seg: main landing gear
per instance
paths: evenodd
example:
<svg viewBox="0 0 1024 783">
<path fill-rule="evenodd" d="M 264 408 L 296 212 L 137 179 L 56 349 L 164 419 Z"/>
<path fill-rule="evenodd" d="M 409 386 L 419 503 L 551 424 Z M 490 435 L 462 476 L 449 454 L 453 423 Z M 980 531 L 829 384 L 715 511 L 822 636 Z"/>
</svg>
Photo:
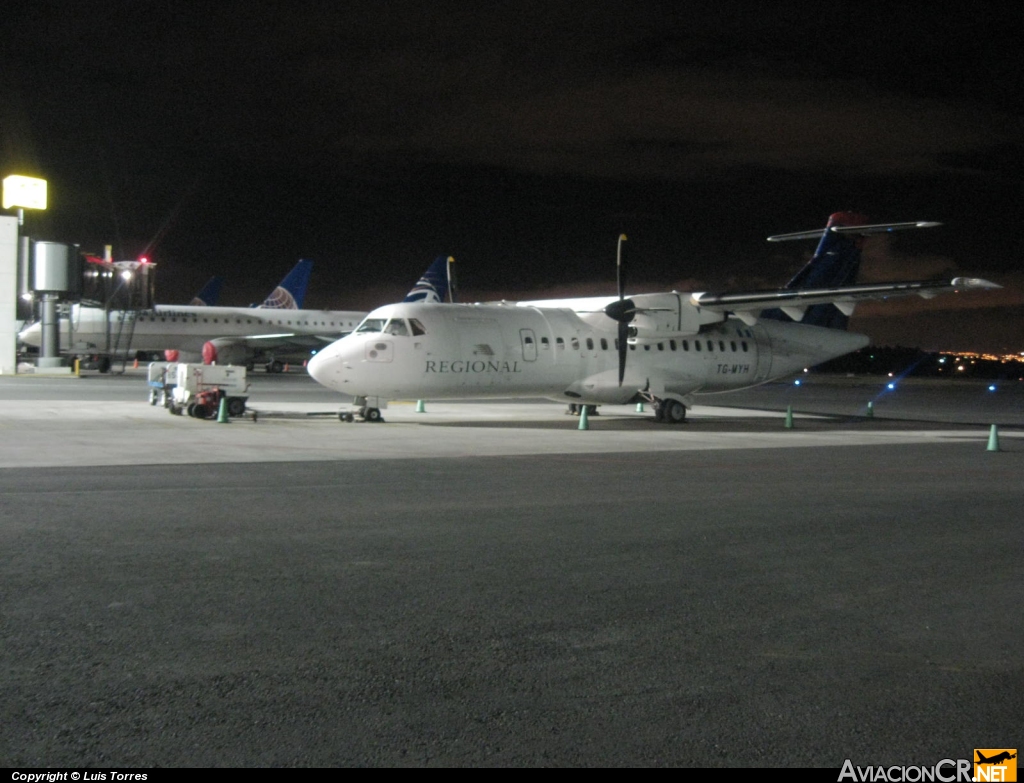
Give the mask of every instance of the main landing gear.
<svg viewBox="0 0 1024 783">
<path fill-rule="evenodd" d="M 685 422 L 687 411 L 686 407 L 682 402 L 672 399 L 653 399 L 654 419 L 658 423 L 677 424 Z"/>
</svg>

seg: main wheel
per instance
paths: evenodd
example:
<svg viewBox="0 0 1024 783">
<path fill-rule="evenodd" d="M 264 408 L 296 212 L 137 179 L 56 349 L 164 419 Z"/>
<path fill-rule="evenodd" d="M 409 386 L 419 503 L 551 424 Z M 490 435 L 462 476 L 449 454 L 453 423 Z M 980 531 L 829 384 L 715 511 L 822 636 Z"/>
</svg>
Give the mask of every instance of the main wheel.
<svg viewBox="0 0 1024 783">
<path fill-rule="evenodd" d="M 686 415 L 686 409 L 685 405 L 677 400 L 673 400 L 669 399 L 662 402 L 663 419 L 666 423 L 675 424 L 685 421 Z"/>
<path fill-rule="evenodd" d="M 365 421 L 373 423 L 383 422 L 383 418 L 379 409 L 375 408 L 366 408 L 364 416 Z"/>
<path fill-rule="evenodd" d="M 104 356 L 99 359 L 97 366 L 99 372 L 104 374 L 110 372 L 111 366 L 111 361 L 109 358 Z"/>
</svg>

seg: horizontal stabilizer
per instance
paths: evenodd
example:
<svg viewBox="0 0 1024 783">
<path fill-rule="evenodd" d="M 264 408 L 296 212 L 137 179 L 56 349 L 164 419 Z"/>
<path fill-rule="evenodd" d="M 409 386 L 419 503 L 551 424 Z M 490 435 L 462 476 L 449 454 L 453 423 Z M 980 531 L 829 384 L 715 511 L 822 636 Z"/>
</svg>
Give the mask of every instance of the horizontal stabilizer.
<svg viewBox="0 0 1024 783">
<path fill-rule="evenodd" d="M 801 308 L 816 304 L 848 304 L 866 300 L 881 300 L 898 297 L 916 295 L 928 298 L 943 293 L 973 290 L 998 289 L 1002 286 L 980 278 L 957 277 L 950 281 L 917 281 L 871 284 L 838 287 L 827 289 L 781 289 L 769 291 L 744 292 L 720 294 L 703 292 L 691 294 L 691 303 L 702 308 L 722 312 L 774 307 L 781 308 Z"/>
<path fill-rule="evenodd" d="M 827 231 L 838 234 L 862 236 L 884 233 L 889 233 L 893 231 L 909 229 L 938 227 L 943 224 L 933 221 L 912 221 L 904 222 L 881 224 L 848 226 L 838 225 L 827 228 L 769 236 L 766 241 L 775 242 L 809 239 L 820 239 Z"/>
</svg>

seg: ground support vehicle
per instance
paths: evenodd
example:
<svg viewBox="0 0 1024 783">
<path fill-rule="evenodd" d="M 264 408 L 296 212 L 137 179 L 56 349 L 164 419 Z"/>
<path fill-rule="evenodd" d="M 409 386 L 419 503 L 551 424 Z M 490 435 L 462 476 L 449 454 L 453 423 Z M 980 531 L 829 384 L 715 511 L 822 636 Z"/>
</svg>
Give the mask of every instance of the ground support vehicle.
<svg viewBox="0 0 1024 783">
<path fill-rule="evenodd" d="M 171 405 L 173 389 L 176 385 L 176 376 L 177 362 L 152 362 L 148 365 L 147 374 L 147 384 L 149 388 L 149 401 L 151 405 L 159 405 L 167 409 Z"/>
<path fill-rule="evenodd" d="M 172 394 L 169 409 L 172 414 L 180 415 L 183 411 L 196 418 L 215 418 L 218 414 L 221 399 L 225 400 L 228 416 L 241 416 L 246 410 L 247 396 L 243 396 L 249 387 L 245 367 L 179 363 L 176 370 L 175 385 Z"/>
</svg>

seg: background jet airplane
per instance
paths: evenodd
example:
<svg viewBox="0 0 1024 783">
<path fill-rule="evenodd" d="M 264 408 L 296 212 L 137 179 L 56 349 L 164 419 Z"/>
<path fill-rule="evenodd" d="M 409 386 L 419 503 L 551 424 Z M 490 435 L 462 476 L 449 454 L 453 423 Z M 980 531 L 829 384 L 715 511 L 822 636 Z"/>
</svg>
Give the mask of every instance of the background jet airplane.
<svg viewBox="0 0 1024 783">
<path fill-rule="evenodd" d="M 744 388 L 785 376 L 868 345 L 868 336 L 846 332 L 845 323 L 830 314 L 850 315 L 857 301 L 915 295 L 929 297 L 958 290 L 996 288 L 995 284 L 974 278 L 853 285 L 860 259 L 860 237 L 871 233 L 936 225 L 928 223 L 867 225 L 861 216 L 837 212 L 824 230 L 784 236 L 821 236 L 818 249 L 809 265 L 783 289 L 725 294 L 668 292 L 627 296 L 620 264 L 617 296 L 528 302 L 463 305 L 401 303 L 376 309 L 352 333 L 316 354 L 307 370 L 319 383 L 354 397 L 362 415 L 376 422 L 388 400 L 541 397 L 581 404 L 621 404 L 644 400 L 653 403 L 656 420 L 680 423 L 697 396 Z"/>
<path fill-rule="evenodd" d="M 72 343 L 68 345 L 68 319 L 61 319 L 61 342 L 69 353 L 101 354 L 110 343 L 110 336 L 131 328 L 131 338 L 124 350 L 134 352 L 164 352 L 169 361 L 203 361 L 207 363 L 255 365 L 263 362 L 269 372 L 280 372 L 291 356 L 303 361 L 313 351 L 323 347 L 352 330 L 366 314 L 362 311 L 308 310 L 296 307 L 304 300 L 312 262 L 303 259 L 259 307 L 207 307 L 158 305 L 151 310 L 125 313 L 77 306 L 73 309 Z M 19 339 L 29 345 L 40 345 L 40 324 L 34 324 L 19 333 Z"/>
<path fill-rule="evenodd" d="M 112 311 L 76 305 L 72 306 L 70 326 L 67 317 L 60 320 L 61 343 L 68 354 L 104 355 L 117 341 L 113 336 L 124 335 L 119 353 L 162 352 L 172 361 L 202 361 L 253 365 L 265 361 L 268 371 L 280 371 L 284 366 L 276 354 L 287 351 L 307 353 L 350 331 L 365 314 L 361 311 L 309 311 L 298 308 L 304 300 L 312 265 L 310 260 L 300 260 L 263 302 L 255 307 L 230 307 L 157 305 L 151 310 L 133 312 Z M 19 340 L 38 347 L 41 337 L 41 327 L 37 322 L 21 331 Z"/>
<path fill-rule="evenodd" d="M 216 306 L 219 299 L 223 278 L 215 276 L 209 279 L 195 296 L 189 303 L 190 306 Z"/>
<path fill-rule="evenodd" d="M 424 274 L 405 297 L 404 302 L 444 302 L 447 298 L 454 303 L 453 257 L 440 255 L 434 261 Z"/>
</svg>

